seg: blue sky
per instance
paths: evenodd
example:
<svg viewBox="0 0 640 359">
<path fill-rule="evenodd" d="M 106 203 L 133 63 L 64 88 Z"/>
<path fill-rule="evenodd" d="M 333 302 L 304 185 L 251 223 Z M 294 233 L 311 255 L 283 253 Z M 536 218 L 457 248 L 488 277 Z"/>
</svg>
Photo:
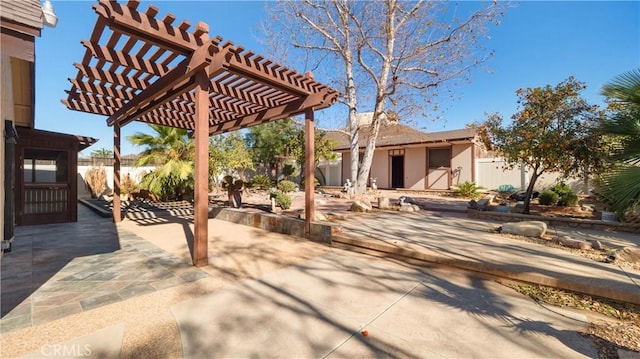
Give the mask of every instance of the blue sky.
<svg viewBox="0 0 640 359">
<path fill-rule="evenodd" d="M 590 103 L 602 104 L 603 98 L 599 94 L 602 85 L 621 73 L 640 66 L 640 1 L 617 2 L 573 1 L 548 2 L 524 1 L 507 10 L 500 26 L 491 28 L 486 46 L 496 53 L 485 65 L 490 71 L 478 70 L 473 73 L 469 84 L 456 86 L 454 98 L 446 99 L 442 116 L 445 121 L 424 121 L 421 130 L 438 131 L 461 128 L 466 124 L 485 119 L 485 113 L 500 112 L 507 120 L 517 109 L 515 92 L 518 88 L 554 85 L 572 75 L 589 86 L 582 94 Z M 68 110 L 61 102 L 70 86 L 67 78 L 75 77 L 76 73 L 73 63 L 81 61 L 84 51 L 80 41 L 89 38 L 96 20 L 96 13 L 91 9 L 92 1 L 54 1 L 53 5 L 59 20 L 57 27 L 43 29 L 41 37 L 36 40 L 36 128 L 97 138 L 99 142 L 87 149 L 86 153 L 99 148 L 112 148 L 112 128 L 107 126 L 105 117 Z M 194 25 L 199 21 L 209 23 L 211 35 L 217 34 L 257 53 L 266 53 L 256 38 L 256 28 L 265 17 L 263 2 L 253 1 L 154 1 L 162 16 L 169 12 L 177 16 L 177 21 L 188 20 Z M 148 132 L 146 124 L 133 123 L 123 128 L 122 154 L 140 153 L 141 148 L 132 146 L 125 138 L 137 132 Z M 146 9 L 147 3 L 142 3 L 141 8 Z M 328 118 L 326 123 L 337 123 Z"/>
</svg>

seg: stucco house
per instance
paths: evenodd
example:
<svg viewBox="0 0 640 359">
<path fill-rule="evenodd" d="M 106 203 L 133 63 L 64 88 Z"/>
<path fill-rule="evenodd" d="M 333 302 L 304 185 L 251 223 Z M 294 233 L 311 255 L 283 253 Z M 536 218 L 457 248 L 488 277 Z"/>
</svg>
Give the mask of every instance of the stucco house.
<svg viewBox="0 0 640 359">
<path fill-rule="evenodd" d="M 77 221 L 77 171 L 76 164 L 78 151 L 94 143 L 95 139 L 35 129 L 35 39 L 40 36 L 44 25 L 54 27 L 57 21 L 50 2 L 45 1 L 43 6 L 36 0 L 0 1 L 0 59 L 1 64 L 0 79 L 1 88 L 0 127 L 4 136 L 0 136 L 0 203 L 0 225 L 3 229 L 1 241 L 3 252 L 14 238 L 14 225 Z"/>
<path fill-rule="evenodd" d="M 468 128 L 446 131 L 425 133 L 393 121 L 386 121 L 380 127 L 370 173 L 370 179 L 376 179 L 377 188 L 386 189 L 447 190 L 456 185 L 469 181 L 477 182 L 475 164 L 477 159 L 489 157 L 489 153 L 484 147 L 480 140 L 476 129 Z M 327 185 L 340 185 L 349 178 L 350 158 L 349 138 L 345 132 L 332 131 L 326 134 L 338 144 L 333 149 L 341 155 L 339 166 L 340 176 L 332 175 L 323 174 L 329 179 Z M 359 137 L 360 155 L 363 155 L 370 126 L 365 121 L 360 128 Z M 332 170 L 321 164 L 320 169 L 326 172 Z M 334 183 L 339 176 L 341 183 Z"/>
</svg>

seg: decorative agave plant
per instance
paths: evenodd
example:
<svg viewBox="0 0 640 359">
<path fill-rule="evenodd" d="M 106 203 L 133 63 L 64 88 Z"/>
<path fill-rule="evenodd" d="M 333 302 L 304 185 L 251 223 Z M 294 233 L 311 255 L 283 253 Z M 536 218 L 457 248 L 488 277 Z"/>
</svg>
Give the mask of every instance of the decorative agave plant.
<svg viewBox="0 0 640 359">
<path fill-rule="evenodd" d="M 242 190 L 244 186 L 244 181 L 240 179 L 235 180 L 232 176 L 228 175 L 223 178 L 222 187 L 227 190 L 228 195 L 228 199 L 229 205 L 233 208 L 240 208 L 242 201 Z"/>
</svg>

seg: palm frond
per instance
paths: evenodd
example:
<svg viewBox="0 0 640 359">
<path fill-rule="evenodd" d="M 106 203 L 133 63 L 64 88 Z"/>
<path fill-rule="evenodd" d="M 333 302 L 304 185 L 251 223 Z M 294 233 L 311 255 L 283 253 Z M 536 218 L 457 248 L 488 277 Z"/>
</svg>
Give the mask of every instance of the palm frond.
<svg viewBox="0 0 640 359">
<path fill-rule="evenodd" d="M 616 77 L 609 83 L 603 86 L 602 94 L 606 96 L 622 102 L 631 103 L 638 105 L 640 105 L 640 68 L 637 68 L 622 74 Z"/>
</svg>

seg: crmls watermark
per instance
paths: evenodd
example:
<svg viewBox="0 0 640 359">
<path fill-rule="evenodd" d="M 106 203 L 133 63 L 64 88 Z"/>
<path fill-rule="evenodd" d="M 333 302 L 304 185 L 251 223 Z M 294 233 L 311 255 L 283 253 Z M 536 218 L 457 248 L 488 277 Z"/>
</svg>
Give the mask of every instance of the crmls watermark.
<svg viewBox="0 0 640 359">
<path fill-rule="evenodd" d="M 43 346 L 40 350 L 41 354 L 46 357 L 78 357 L 89 356 L 92 354 L 91 345 L 89 344 L 54 344 L 52 345 L 47 345 Z"/>
</svg>

